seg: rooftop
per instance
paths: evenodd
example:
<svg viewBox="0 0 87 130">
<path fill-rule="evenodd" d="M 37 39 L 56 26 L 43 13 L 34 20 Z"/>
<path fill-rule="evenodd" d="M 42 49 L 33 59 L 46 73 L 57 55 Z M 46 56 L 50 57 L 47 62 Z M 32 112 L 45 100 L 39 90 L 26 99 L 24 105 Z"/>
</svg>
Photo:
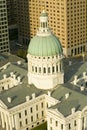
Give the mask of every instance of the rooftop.
<svg viewBox="0 0 87 130">
<path fill-rule="evenodd" d="M 31 100 L 31 97 L 34 92 L 36 96 L 36 97 L 42 93 L 42 92 L 43 91 L 39 90 L 32 85 L 30 86 L 26 84 L 21 84 L 23 85 L 19 85 L 16 87 L 14 87 L 8 90 L 1 93 L 0 98 L 8 108 L 12 108 L 13 107 L 23 103 L 26 101 L 26 96 L 29 96 Z M 11 102 L 10 104 L 7 99 L 9 97 L 10 97 L 12 101 Z"/>
<path fill-rule="evenodd" d="M 79 93 L 79 92 L 63 86 L 61 85 L 57 87 L 55 91 L 52 92 L 52 97 L 53 97 L 61 101 L 60 103 L 52 107 L 52 109 L 58 109 L 58 111 L 60 111 L 65 117 L 71 114 L 71 109 L 74 108 L 75 108 L 75 111 L 80 110 L 82 110 L 87 104 L 87 95 L 85 95 L 81 93 Z M 66 100 L 65 96 L 67 94 L 69 94 L 69 96 Z"/>
<path fill-rule="evenodd" d="M 15 62 L 20 61 L 24 62 L 24 59 L 21 58 L 15 55 L 10 54 L 10 53 L 5 52 L 1 54 L 0 55 L 0 67 L 9 62 Z"/>
<path fill-rule="evenodd" d="M 60 103 L 52 107 L 52 109 L 56 109 L 56 108 L 65 116 L 69 116 L 67 115 L 71 114 L 71 110 L 74 106 L 75 110 L 75 111 L 80 110 L 82 110 L 87 104 L 87 90 L 85 91 L 81 91 L 78 87 L 71 84 L 71 81 L 73 81 L 75 75 L 78 75 L 76 76 L 81 77 L 83 74 L 83 72 L 86 72 L 87 75 L 87 64 L 86 60 L 84 63 L 82 60 L 82 58 L 74 59 L 74 58 L 72 59 L 65 59 L 64 61 L 65 79 L 65 84 L 56 86 L 56 88 L 52 90 L 51 91 L 51 96 L 61 101 Z M 20 75 L 22 79 L 23 83 L 15 87 L 0 93 L 0 99 L 5 103 L 8 108 L 11 108 L 25 102 L 26 100 L 26 96 L 29 96 L 31 100 L 31 97 L 32 93 L 36 93 L 36 97 L 42 94 L 47 93 L 47 91 L 45 91 L 38 89 L 32 85 L 28 85 L 27 82 L 27 63 L 23 63 L 19 64 L 16 62 L 9 64 L 6 69 L 1 69 L 0 74 L 0 79 L 4 78 L 3 77 L 3 74 L 6 74 L 8 76 L 11 74 L 9 73 L 13 71 L 16 76 L 16 77 Z M 10 104 L 7 100 L 8 97 L 11 97 L 12 101 Z M 68 94 L 69 94 L 69 96 L 66 100 L 65 95 Z M 84 99 L 84 103 L 83 101 Z"/>
</svg>

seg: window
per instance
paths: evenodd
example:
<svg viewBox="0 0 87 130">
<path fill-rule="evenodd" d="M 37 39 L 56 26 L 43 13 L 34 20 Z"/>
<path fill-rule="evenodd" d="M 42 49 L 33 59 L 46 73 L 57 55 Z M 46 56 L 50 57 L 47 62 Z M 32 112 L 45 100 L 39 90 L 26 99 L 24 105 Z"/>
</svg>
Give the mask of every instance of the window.
<svg viewBox="0 0 87 130">
<path fill-rule="evenodd" d="M 71 129 L 71 124 L 69 122 L 69 129 Z"/>
<path fill-rule="evenodd" d="M 44 111 L 42 111 L 42 118 L 44 115 Z"/>
<path fill-rule="evenodd" d="M 38 113 L 36 114 L 37 120 L 39 118 Z"/>
<path fill-rule="evenodd" d="M 74 122 L 74 126 L 76 126 L 77 125 L 76 120 Z"/>
<path fill-rule="evenodd" d="M 22 122 L 20 120 L 20 127 L 22 127 Z"/>
<path fill-rule="evenodd" d="M 28 124 L 28 120 L 26 119 L 25 118 L 25 123 Z"/>
<path fill-rule="evenodd" d="M 19 118 L 21 118 L 21 113 L 19 113 Z"/>
<path fill-rule="evenodd" d="M 45 74 L 46 72 L 46 68 L 44 66 L 43 70 Z"/>
<path fill-rule="evenodd" d="M 55 125 L 58 126 L 58 121 L 57 122 L 56 120 Z"/>
<path fill-rule="evenodd" d="M 33 122 L 33 116 L 31 116 L 31 122 Z"/>
<path fill-rule="evenodd" d="M 32 106 L 30 109 L 31 114 L 33 111 Z"/>
<path fill-rule="evenodd" d="M 36 110 L 38 110 L 38 105 L 36 105 Z"/>
<path fill-rule="evenodd" d="M 56 71 L 55 70 L 54 65 L 52 68 L 52 72 Z"/>
<path fill-rule="evenodd" d="M 35 72 L 37 72 L 37 67 L 35 67 Z"/>
<path fill-rule="evenodd" d="M 56 65 L 56 70 L 58 73 L 58 65 Z"/>
<path fill-rule="evenodd" d="M 25 110 L 25 117 L 27 114 L 27 110 Z"/>
<path fill-rule="evenodd" d="M 63 124 L 61 124 L 61 129 L 63 130 Z"/>
<path fill-rule="evenodd" d="M 43 101 L 41 104 L 41 108 L 43 108 Z"/>
</svg>

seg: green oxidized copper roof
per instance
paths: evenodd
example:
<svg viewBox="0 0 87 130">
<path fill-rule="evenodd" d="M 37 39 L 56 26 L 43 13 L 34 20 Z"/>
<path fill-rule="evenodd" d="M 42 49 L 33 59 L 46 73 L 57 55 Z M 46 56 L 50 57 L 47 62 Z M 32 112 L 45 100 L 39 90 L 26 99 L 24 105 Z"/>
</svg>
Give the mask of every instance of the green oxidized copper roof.
<svg viewBox="0 0 87 130">
<path fill-rule="evenodd" d="M 32 38 L 28 48 L 28 53 L 32 54 L 30 55 L 41 56 L 51 56 L 59 54 L 62 54 L 63 52 L 61 44 L 57 37 L 53 35 L 45 36 L 37 36 L 36 34 L 36 36 Z"/>
</svg>

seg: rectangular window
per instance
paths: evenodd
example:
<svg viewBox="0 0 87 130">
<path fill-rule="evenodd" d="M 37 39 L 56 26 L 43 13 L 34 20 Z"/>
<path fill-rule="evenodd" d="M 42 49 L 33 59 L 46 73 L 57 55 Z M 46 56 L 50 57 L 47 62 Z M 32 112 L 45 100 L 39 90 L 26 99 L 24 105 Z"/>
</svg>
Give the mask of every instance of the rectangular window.
<svg viewBox="0 0 87 130">
<path fill-rule="evenodd" d="M 33 116 L 31 116 L 31 122 L 33 122 Z"/>
<path fill-rule="evenodd" d="M 39 118 L 38 114 L 36 114 L 37 120 Z"/>
<path fill-rule="evenodd" d="M 38 110 L 38 105 L 36 105 L 36 110 Z"/>
<path fill-rule="evenodd" d="M 26 119 L 25 118 L 25 123 L 28 124 L 28 120 Z"/>
<path fill-rule="evenodd" d="M 77 126 L 76 119 L 74 122 L 74 126 Z"/>
<path fill-rule="evenodd" d="M 56 120 L 55 125 L 58 126 L 58 121 L 57 122 Z"/>
<path fill-rule="evenodd" d="M 61 129 L 63 130 L 63 124 L 61 124 Z"/>
<path fill-rule="evenodd" d="M 22 127 L 22 122 L 20 120 L 20 127 Z"/>
<path fill-rule="evenodd" d="M 35 72 L 37 72 L 37 67 L 35 67 Z"/>
<path fill-rule="evenodd" d="M 25 110 L 25 117 L 27 114 L 27 110 Z"/>
<path fill-rule="evenodd" d="M 44 115 L 44 111 L 42 111 L 42 118 Z"/>
<path fill-rule="evenodd" d="M 21 113 L 19 113 L 19 118 L 21 118 Z"/>
<path fill-rule="evenodd" d="M 43 108 L 43 101 L 41 104 L 41 108 Z"/>
<path fill-rule="evenodd" d="M 32 106 L 30 109 L 31 114 L 33 111 Z"/>
<path fill-rule="evenodd" d="M 43 71 L 45 74 L 46 72 L 46 68 L 44 66 Z"/>
<path fill-rule="evenodd" d="M 53 74 L 55 70 L 54 66 L 53 65 L 52 70 Z"/>
<path fill-rule="evenodd" d="M 71 129 L 71 124 L 69 122 L 69 129 Z"/>
</svg>

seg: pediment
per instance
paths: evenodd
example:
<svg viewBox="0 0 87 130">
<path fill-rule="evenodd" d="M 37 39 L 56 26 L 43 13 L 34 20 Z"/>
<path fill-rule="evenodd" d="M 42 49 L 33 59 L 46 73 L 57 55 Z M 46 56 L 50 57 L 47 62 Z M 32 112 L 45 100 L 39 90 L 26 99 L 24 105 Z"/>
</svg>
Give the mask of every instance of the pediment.
<svg viewBox="0 0 87 130">
<path fill-rule="evenodd" d="M 48 109 L 48 111 L 52 113 L 58 117 L 58 118 L 63 119 L 64 117 L 65 116 L 56 109 Z"/>
<path fill-rule="evenodd" d="M 7 108 L 7 107 L 0 99 L 0 108 L 8 109 Z"/>
</svg>

